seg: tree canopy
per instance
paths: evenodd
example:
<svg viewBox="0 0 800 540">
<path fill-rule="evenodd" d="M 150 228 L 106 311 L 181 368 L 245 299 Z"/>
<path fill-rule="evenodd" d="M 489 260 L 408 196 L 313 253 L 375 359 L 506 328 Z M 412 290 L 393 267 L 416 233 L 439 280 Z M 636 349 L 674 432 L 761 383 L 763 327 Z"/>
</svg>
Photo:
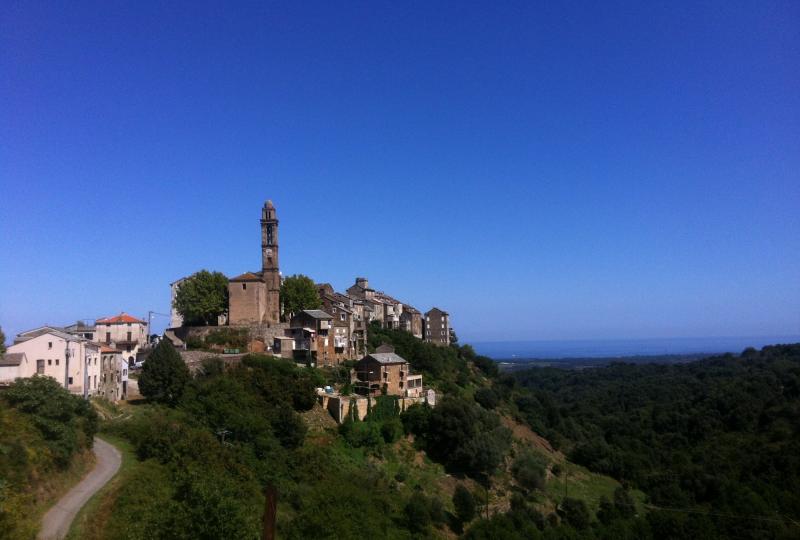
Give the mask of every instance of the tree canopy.
<svg viewBox="0 0 800 540">
<path fill-rule="evenodd" d="M 289 317 L 304 310 L 311 309 L 319 309 L 321 305 L 321 301 L 317 289 L 313 280 L 307 276 L 301 274 L 297 274 L 285 278 L 281 286 L 280 298 L 284 313 Z"/>
<path fill-rule="evenodd" d="M 194 274 L 179 285 L 174 302 L 174 306 L 184 319 L 184 325 L 188 326 L 205 325 L 216 325 L 219 316 L 228 312 L 228 279 L 221 272 L 210 272 L 206 270 L 202 270 Z"/>
<path fill-rule="evenodd" d="M 190 378 L 189 371 L 184 361 L 168 339 L 162 339 L 158 345 L 149 356 L 145 362 L 139 380 L 139 389 L 143 396 L 150 400 L 174 406 L 182 396 L 184 389 Z"/>
<path fill-rule="evenodd" d="M 2 327 L 0 327 L 0 356 L 4 355 L 6 351 L 5 340 L 5 335 L 3 331 L 2 332 Z"/>
</svg>

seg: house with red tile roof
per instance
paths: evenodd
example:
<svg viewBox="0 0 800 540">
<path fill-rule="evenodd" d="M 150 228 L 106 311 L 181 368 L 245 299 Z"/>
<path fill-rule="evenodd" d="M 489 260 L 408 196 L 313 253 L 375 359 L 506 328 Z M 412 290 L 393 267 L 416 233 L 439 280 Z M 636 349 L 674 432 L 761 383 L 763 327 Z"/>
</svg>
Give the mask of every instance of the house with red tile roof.
<svg viewBox="0 0 800 540">
<path fill-rule="evenodd" d="M 96 320 L 95 330 L 96 340 L 102 344 L 120 350 L 125 361 L 131 366 L 136 359 L 137 353 L 148 344 L 148 323 L 127 313 L 123 312 L 117 315 L 101 318 Z"/>
</svg>

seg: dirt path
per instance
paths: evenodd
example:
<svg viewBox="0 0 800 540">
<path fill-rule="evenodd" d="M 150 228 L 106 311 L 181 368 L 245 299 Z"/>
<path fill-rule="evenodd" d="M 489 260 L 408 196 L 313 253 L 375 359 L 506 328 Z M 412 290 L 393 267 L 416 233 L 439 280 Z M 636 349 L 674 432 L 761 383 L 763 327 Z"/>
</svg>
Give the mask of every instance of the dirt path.
<svg viewBox="0 0 800 540">
<path fill-rule="evenodd" d="M 59 540 L 65 537 L 76 514 L 89 499 L 115 475 L 121 465 L 121 454 L 115 447 L 99 438 L 94 438 L 94 451 L 96 458 L 96 466 L 45 514 L 37 540 Z"/>
</svg>

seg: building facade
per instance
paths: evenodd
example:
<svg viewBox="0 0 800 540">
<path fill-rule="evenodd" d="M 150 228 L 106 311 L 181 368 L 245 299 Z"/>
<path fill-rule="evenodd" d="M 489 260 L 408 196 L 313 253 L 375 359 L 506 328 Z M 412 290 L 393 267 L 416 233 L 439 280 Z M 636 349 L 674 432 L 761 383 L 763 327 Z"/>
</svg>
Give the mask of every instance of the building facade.
<svg viewBox="0 0 800 540">
<path fill-rule="evenodd" d="M 6 356 L 10 355 L 16 364 L 16 377 L 25 378 L 37 375 L 52 377 L 72 393 L 87 397 L 97 393 L 100 373 L 100 346 L 81 337 L 72 335 L 51 327 L 43 327 L 18 334 L 13 345 L 8 347 Z"/>
<path fill-rule="evenodd" d="M 233 325 L 271 324 L 280 322 L 280 295 L 281 277 L 279 267 L 278 221 L 275 207 L 271 201 L 267 201 L 262 209 L 261 223 L 261 244 L 262 268 L 260 272 L 247 272 L 229 280 L 229 305 L 228 324 Z"/>
<path fill-rule="evenodd" d="M 419 339 L 423 339 L 423 321 L 421 312 L 412 306 L 403 303 L 403 309 L 400 318 L 400 328 L 410 333 Z"/>
<path fill-rule="evenodd" d="M 96 340 L 100 343 L 120 350 L 129 365 L 133 365 L 137 355 L 148 344 L 148 323 L 124 312 L 115 316 L 97 319 L 95 326 Z"/>
<path fill-rule="evenodd" d="M 411 374 L 410 366 L 406 360 L 395 353 L 391 347 L 381 345 L 376 352 L 364 356 L 357 364 L 353 373 L 353 383 L 357 392 L 363 395 L 369 394 L 374 396 L 382 394 L 406 397 L 419 397 L 423 395 L 422 374 Z"/>
<path fill-rule="evenodd" d="M 318 367 L 336 365 L 341 361 L 337 361 L 332 321 L 333 317 L 324 311 L 320 310 L 303 310 L 292 317 L 287 335 L 293 338 L 294 351 L 293 355 L 296 360 L 301 361 L 306 360 L 311 362 Z M 280 347 L 287 346 L 281 342 Z"/>
<path fill-rule="evenodd" d="M 425 341 L 438 345 L 446 346 L 450 344 L 451 332 L 449 317 L 448 313 L 438 308 L 434 307 L 425 314 L 424 329 L 424 337 Z"/>
<path fill-rule="evenodd" d="M 97 395 L 113 402 L 121 400 L 127 399 L 128 371 L 129 367 L 127 362 L 124 360 L 122 351 L 116 349 L 108 346 L 101 346 L 100 351 L 100 381 L 97 390 Z"/>
</svg>

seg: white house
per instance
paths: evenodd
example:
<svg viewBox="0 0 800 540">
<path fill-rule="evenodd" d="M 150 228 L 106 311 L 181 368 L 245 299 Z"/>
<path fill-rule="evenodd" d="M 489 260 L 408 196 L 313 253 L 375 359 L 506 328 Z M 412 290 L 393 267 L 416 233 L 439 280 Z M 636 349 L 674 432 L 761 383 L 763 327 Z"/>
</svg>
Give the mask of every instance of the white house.
<svg viewBox="0 0 800 540">
<path fill-rule="evenodd" d="M 28 361 L 24 352 L 17 352 L 15 353 L 6 353 L 0 360 L 0 385 L 5 385 L 11 383 L 17 378 L 22 377 L 21 373 L 25 373 L 28 369 Z"/>
<path fill-rule="evenodd" d="M 100 345 L 50 327 L 43 327 L 22 333 L 15 338 L 15 343 L 7 349 L 6 357 L 16 364 L 15 377 L 26 378 L 37 374 L 52 377 L 74 394 L 80 394 L 87 397 L 97 392 L 100 372 Z M 13 366 L 4 366 L 4 370 Z"/>
</svg>

